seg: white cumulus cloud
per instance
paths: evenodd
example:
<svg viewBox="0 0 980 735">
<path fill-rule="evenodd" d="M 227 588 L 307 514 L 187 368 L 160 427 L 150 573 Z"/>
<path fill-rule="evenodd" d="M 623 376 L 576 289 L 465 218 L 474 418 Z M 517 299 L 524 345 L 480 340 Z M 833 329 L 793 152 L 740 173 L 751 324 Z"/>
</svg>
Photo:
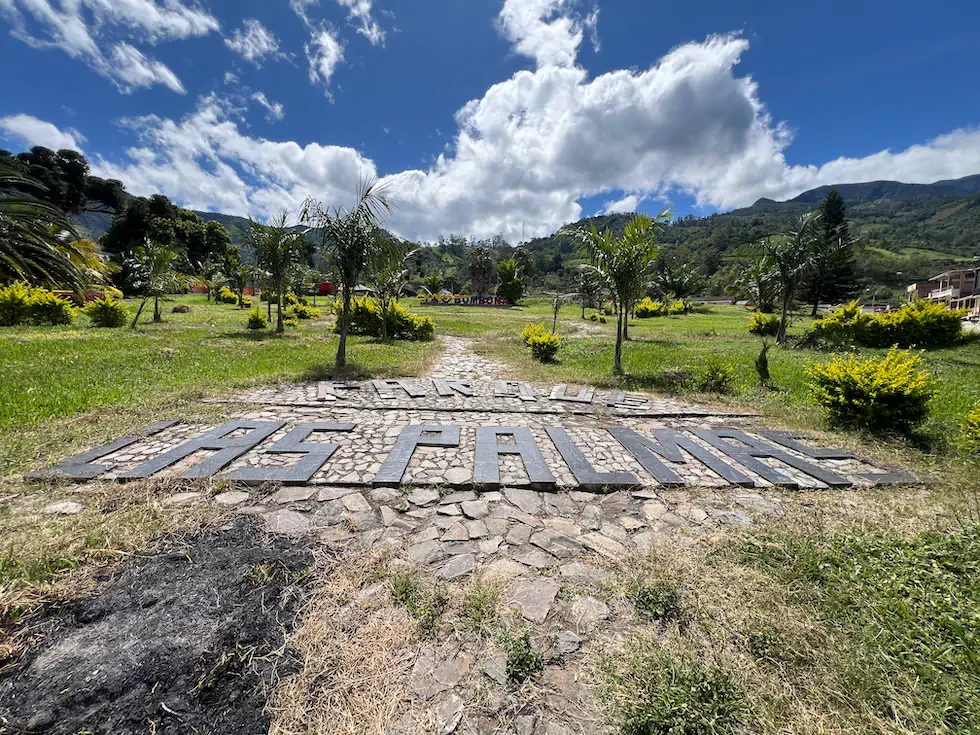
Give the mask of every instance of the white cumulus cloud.
<svg viewBox="0 0 980 735">
<path fill-rule="evenodd" d="M 177 92 L 184 92 L 183 86 L 172 71 L 161 62 L 148 57 L 129 42 L 142 41 L 153 43 L 205 35 L 220 28 L 218 21 L 204 10 L 177 0 L 72 0 L 0 0 L 0 12 L 9 20 L 11 35 L 38 49 L 56 48 L 86 63 L 99 74 L 113 81 L 122 92 L 129 93 L 136 88 L 162 84 Z"/>
<path fill-rule="evenodd" d="M 350 20 L 357 26 L 357 32 L 362 35 L 373 45 L 384 45 L 385 33 L 372 15 L 372 0 L 336 0 L 339 4 L 347 9 Z"/>
<path fill-rule="evenodd" d="M 629 194 L 620 199 L 606 202 L 603 211 L 606 214 L 623 213 L 632 213 L 636 211 L 643 198 L 635 194 Z"/>
<path fill-rule="evenodd" d="M 594 12 L 583 21 L 570 13 L 571 0 L 506 0 L 498 17 L 498 25 L 501 31 L 514 45 L 515 51 L 536 60 L 539 66 L 549 65 L 568 66 L 574 64 L 585 30 L 590 29 L 594 35 L 599 11 Z M 593 36 L 593 44 L 598 45 L 597 37 Z"/>
<path fill-rule="evenodd" d="M 383 178 L 398 205 L 389 224 L 396 233 L 414 240 L 430 240 L 453 231 L 479 237 L 501 234 L 511 239 L 544 235 L 581 216 L 580 199 L 605 195 L 607 211 L 625 210 L 645 199 L 683 192 L 705 207 L 725 209 L 750 204 L 762 196 L 781 200 L 822 184 L 888 179 L 922 183 L 980 172 L 980 129 L 959 129 L 901 151 L 883 150 L 862 158 L 843 158 L 812 166 L 788 165 L 784 153 L 793 141 L 787 125 L 772 119 L 755 81 L 737 70 L 749 42 L 737 34 L 713 36 L 675 48 L 648 69 L 614 71 L 593 77 L 574 62 L 585 29 L 558 0 L 527 0 L 533 11 L 508 27 L 528 29 L 513 37 L 538 64 L 496 84 L 456 112 L 457 131 L 451 144 L 428 168 L 388 173 Z M 360 182 L 379 173 L 374 161 L 352 148 L 316 143 L 304 144 L 253 137 L 240 128 L 233 107 L 212 96 L 201 100 L 196 111 L 178 120 L 152 115 L 125 121 L 140 139 L 120 160 L 95 159 L 97 174 L 122 179 L 135 194 L 163 193 L 191 207 L 264 217 L 286 208 L 294 212 L 308 195 L 332 205 L 347 203 Z M 311 81 L 327 89 L 337 66 L 343 59 L 343 46 L 329 30 L 316 31 L 307 49 Z M 519 9 L 511 0 L 504 6 Z"/>
<path fill-rule="evenodd" d="M 81 144 L 85 140 L 77 131 L 71 130 L 63 131 L 51 123 L 26 114 L 17 114 L 0 118 L 0 129 L 5 139 L 22 141 L 27 147 L 42 146 L 53 150 L 70 149 L 81 151 Z"/>
</svg>

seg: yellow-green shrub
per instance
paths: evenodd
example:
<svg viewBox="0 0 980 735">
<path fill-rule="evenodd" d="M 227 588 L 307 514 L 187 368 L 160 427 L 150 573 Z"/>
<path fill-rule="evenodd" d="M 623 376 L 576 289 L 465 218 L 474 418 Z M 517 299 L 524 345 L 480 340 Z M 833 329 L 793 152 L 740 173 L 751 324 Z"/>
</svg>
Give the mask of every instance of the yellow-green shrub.
<svg viewBox="0 0 980 735">
<path fill-rule="evenodd" d="M 0 290 L 0 326 L 15 326 L 26 322 L 30 311 L 31 288 L 22 282 L 16 282 Z"/>
<path fill-rule="evenodd" d="M 689 304 L 682 299 L 677 299 L 665 306 L 665 311 L 668 316 L 679 315 L 686 314 L 690 309 Z"/>
<path fill-rule="evenodd" d="M 778 331 L 780 320 L 779 316 L 772 314 L 765 314 L 761 312 L 755 312 L 750 320 L 748 328 L 749 332 L 758 336 L 775 336 Z"/>
<path fill-rule="evenodd" d="M 553 361 L 556 354 L 562 343 L 562 338 L 557 335 L 542 331 L 543 332 L 532 334 L 528 339 L 527 344 L 531 351 L 533 357 L 542 362 L 548 362 Z"/>
<path fill-rule="evenodd" d="M 50 326 L 71 324 L 74 314 L 74 307 L 70 302 L 43 288 L 33 287 L 21 282 L 16 282 L 4 288 L 0 288 L 0 326 L 14 326 L 22 324 L 50 325 Z"/>
<path fill-rule="evenodd" d="M 964 431 L 966 446 L 972 451 L 980 452 L 980 403 L 978 403 L 968 414 L 964 422 Z"/>
<path fill-rule="evenodd" d="M 962 326 L 961 321 L 964 311 L 951 309 L 945 304 L 918 299 L 895 311 L 878 314 L 864 314 L 858 301 L 854 301 L 817 320 L 808 336 L 835 344 L 854 344 L 871 347 L 909 346 L 930 347 L 950 346 L 960 339 Z"/>
<path fill-rule="evenodd" d="M 653 301 L 647 297 L 638 303 L 633 311 L 636 318 L 642 319 L 662 316 L 666 313 L 663 302 L 657 301 Z"/>
<path fill-rule="evenodd" d="M 284 311 L 286 316 L 291 316 L 299 320 L 305 320 L 316 319 L 320 317 L 321 313 L 319 309 L 301 304 L 295 304 Z"/>
<path fill-rule="evenodd" d="M 807 370 L 811 393 L 817 402 L 826 408 L 832 421 L 842 425 L 879 430 L 907 431 L 926 418 L 928 403 L 935 391 L 931 376 L 923 367 L 922 356 L 893 348 L 882 358 L 861 359 L 854 355 L 838 356 L 828 362 L 815 365 Z"/>
<path fill-rule="evenodd" d="M 110 286 L 103 289 L 103 297 L 110 297 L 117 300 L 121 300 L 123 297 L 123 292 L 116 288 Z"/>
<path fill-rule="evenodd" d="M 231 304 L 238 304 L 238 296 L 231 289 L 226 286 L 219 290 L 216 296 L 216 300 L 218 303 Z"/>
<path fill-rule="evenodd" d="M 393 301 L 388 305 L 387 322 L 388 337 L 394 339 L 419 340 L 429 340 L 434 332 L 434 321 L 429 317 L 414 315 L 399 303 Z M 350 307 L 350 333 L 381 337 L 383 328 L 381 307 L 377 299 L 366 297 L 352 297 Z M 341 328 L 342 300 L 338 300 L 333 310 L 338 319 L 334 331 L 339 332 Z"/>
<path fill-rule="evenodd" d="M 75 313 L 75 308 L 71 302 L 45 289 L 34 289 L 30 299 L 29 308 L 29 319 L 31 323 L 55 326 L 71 324 Z"/>
<path fill-rule="evenodd" d="M 252 300 L 250 296 L 243 294 L 240 300 L 236 302 L 238 306 L 245 307 L 252 307 Z"/>
<path fill-rule="evenodd" d="M 252 330 L 258 330 L 268 328 L 268 322 L 265 315 L 257 308 L 249 312 L 246 322 L 247 329 Z"/>
<path fill-rule="evenodd" d="M 84 307 L 83 311 L 95 327 L 116 328 L 124 326 L 128 320 L 129 311 L 125 304 L 111 296 L 107 296 L 89 303 Z"/>
<path fill-rule="evenodd" d="M 529 323 L 522 331 L 520 336 L 523 344 L 528 347 L 530 346 L 530 342 L 533 337 L 545 334 L 547 334 L 547 331 L 541 323 Z"/>
</svg>

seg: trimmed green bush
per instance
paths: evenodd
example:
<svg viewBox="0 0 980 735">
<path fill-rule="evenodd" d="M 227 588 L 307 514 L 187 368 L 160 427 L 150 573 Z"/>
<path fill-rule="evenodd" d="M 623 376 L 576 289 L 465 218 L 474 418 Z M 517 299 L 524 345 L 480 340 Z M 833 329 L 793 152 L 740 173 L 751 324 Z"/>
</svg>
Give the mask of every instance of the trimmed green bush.
<svg viewBox="0 0 980 735">
<path fill-rule="evenodd" d="M 126 305 L 120 301 L 110 296 L 88 303 L 82 310 L 95 327 L 110 328 L 116 328 L 124 326 L 128 322 L 129 311 Z"/>
<path fill-rule="evenodd" d="M 268 322 L 265 315 L 257 308 L 249 312 L 246 324 L 247 329 L 252 330 L 260 330 L 268 327 Z"/>
<path fill-rule="evenodd" d="M 955 344 L 961 337 L 963 310 L 951 310 L 946 304 L 921 300 L 910 303 L 895 311 L 878 314 L 863 314 L 858 300 L 841 307 L 830 314 L 816 321 L 805 340 L 826 342 L 834 344 L 852 344 L 870 347 L 943 347 Z"/>
<path fill-rule="evenodd" d="M 832 421 L 842 425 L 875 430 L 894 430 L 905 432 L 925 419 L 928 411 L 928 403 L 935 391 L 934 384 L 929 373 L 924 369 L 921 355 L 892 348 L 884 358 L 861 359 L 854 355 L 838 356 L 827 362 L 816 365 L 807 371 L 811 393 L 817 402 L 826 409 Z"/>
<path fill-rule="evenodd" d="M 779 327 L 780 317 L 775 314 L 767 314 L 760 312 L 755 312 L 749 322 L 748 331 L 752 334 L 763 337 L 768 336 L 776 336 Z"/>
<path fill-rule="evenodd" d="M 713 357 L 708 357 L 696 370 L 691 379 L 692 387 L 697 391 L 704 393 L 729 394 L 733 392 L 735 380 L 735 369 L 733 365 Z"/>
<path fill-rule="evenodd" d="M 634 312 L 635 318 L 643 319 L 657 317 L 665 315 L 664 303 L 660 301 L 653 301 L 649 298 L 645 298 L 636 305 Z"/>
<path fill-rule="evenodd" d="M 399 303 L 394 301 L 389 304 L 387 319 L 388 337 L 394 339 L 417 340 L 430 340 L 434 333 L 434 322 L 430 317 L 414 315 Z M 352 297 L 350 309 L 350 333 L 378 337 L 382 337 L 382 327 L 381 308 L 377 299 L 366 297 Z M 341 328 L 342 302 L 338 299 L 333 310 L 338 319 L 334 331 L 339 332 Z"/>
<path fill-rule="evenodd" d="M 498 284 L 496 288 L 496 295 L 507 300 L 511 304 L 515 304 L 522 298 L 524 291 L 524 285 L 518 278 Z"/>
<path fill-rule="evenodd" d="M 964 422 L 964 429 L 965 441 L 968 449 L 975 452 L 980 452 L 980 403 L 978 403 L 968 414 Z"/>
</svg>

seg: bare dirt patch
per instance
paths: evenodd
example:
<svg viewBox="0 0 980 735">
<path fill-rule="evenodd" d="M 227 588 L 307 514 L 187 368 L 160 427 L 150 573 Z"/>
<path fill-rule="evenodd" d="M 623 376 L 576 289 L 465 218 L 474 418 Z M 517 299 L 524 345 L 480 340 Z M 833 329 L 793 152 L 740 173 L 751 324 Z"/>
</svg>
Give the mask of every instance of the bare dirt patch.
<svg viewBox="0 0 980 735">
<path fill-rule="evenodd" d="M 282 676 L 295 671 L 296 661 L 283 645 L 304 596 L 304 583 L 313 558 L 308 544 L 266 537 L 244 518 L 229 527 L 187 539 L 171 537 L 160 542 L 160 553 L 139 559 L 121 571 L 107 573 L 100 593 L 62 607 L 51 606 L 18 635 L 28 639 L 27 652 L 0 676 L 0 732 L 60 733 L 212 733 L 252 735 L 268 730 L 265 692 Z"/>
</svg>

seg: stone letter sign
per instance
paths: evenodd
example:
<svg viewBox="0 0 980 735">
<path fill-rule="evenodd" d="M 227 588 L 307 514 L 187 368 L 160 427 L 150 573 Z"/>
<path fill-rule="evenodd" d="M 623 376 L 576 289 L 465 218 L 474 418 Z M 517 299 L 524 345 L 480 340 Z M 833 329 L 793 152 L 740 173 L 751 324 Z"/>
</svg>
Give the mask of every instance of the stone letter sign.
<svg viewBox="0 0 980 735">
<path fill-rule="evenodd" d="M 220 478 L 247 483 L 400 485 L 418 446 L 452 449 L 473 456 L 473 485 L 489 487 L 501 485 L 501 455 L 518 456 L 525 480 L 508 481 L 556 490 L 560 474 L 563 486 L 594 490 L 607 490 L 642 485 L 678 486 L 703 482 L 705 477 L 744 487 L 767 483 L 785 487 L 812 485 L 844 488 L 857 482 L 877 484 L 915 483 L 917 478 L 903 471 L 878 471 L 841 450 L 813 446 L 786 432 L 749 433 L 740 429 L 698 429 L 689 432 L 671 428 L 653 428 L 648 434 L 620 425 L 594 430 L 603 433 L 607 446 L 610 437 L 621 445 L 622 452 L 606 451 L 603 457 L 616 456 L 618 471 L 599 471 L 563 426 L 548 426 L 537 436 L 526 426 L 478 426 L 468 429 L 467 443 L 462 443 L 460 426 L 415 424 L 402 428 L 389 452 L 363 458 L 381 463 L 376 473 L 351 484 L 331 470 L 331 460 L 342 444 L 309 440 L 314 434 L 329 433 L 332 440 L 344 442 L 344 453 L 358 455 L 371 454 L 370 444 L 358 436 L 355 423 L 310 422 L 298 424 L 264 449 L 261 444 L 286 426 L 280 421 L 229 421 L 189 440 L 168 445 L 154 455 L 155 446 L 133 454 L 122 453 L 119 463 L 112 462 L 112 456 L 148 437 L 157 437 L 179 421 L 156 422 L 141 432 L 88 451 L 30 475 L 36 478 L 62 477 L 77 480 L 89 480 L 108 473 L 120 481 L 151 477 L 183 461 L 180 478 L 205 478 L 221 473 Z M 411 385 L 384 383 L 384 389 L 412 389 Z M 462 383 L 445 389 L 466 390 L 469 386 Z M 832 467 L 820 462 L 837 462 Z"/>
</svg>

